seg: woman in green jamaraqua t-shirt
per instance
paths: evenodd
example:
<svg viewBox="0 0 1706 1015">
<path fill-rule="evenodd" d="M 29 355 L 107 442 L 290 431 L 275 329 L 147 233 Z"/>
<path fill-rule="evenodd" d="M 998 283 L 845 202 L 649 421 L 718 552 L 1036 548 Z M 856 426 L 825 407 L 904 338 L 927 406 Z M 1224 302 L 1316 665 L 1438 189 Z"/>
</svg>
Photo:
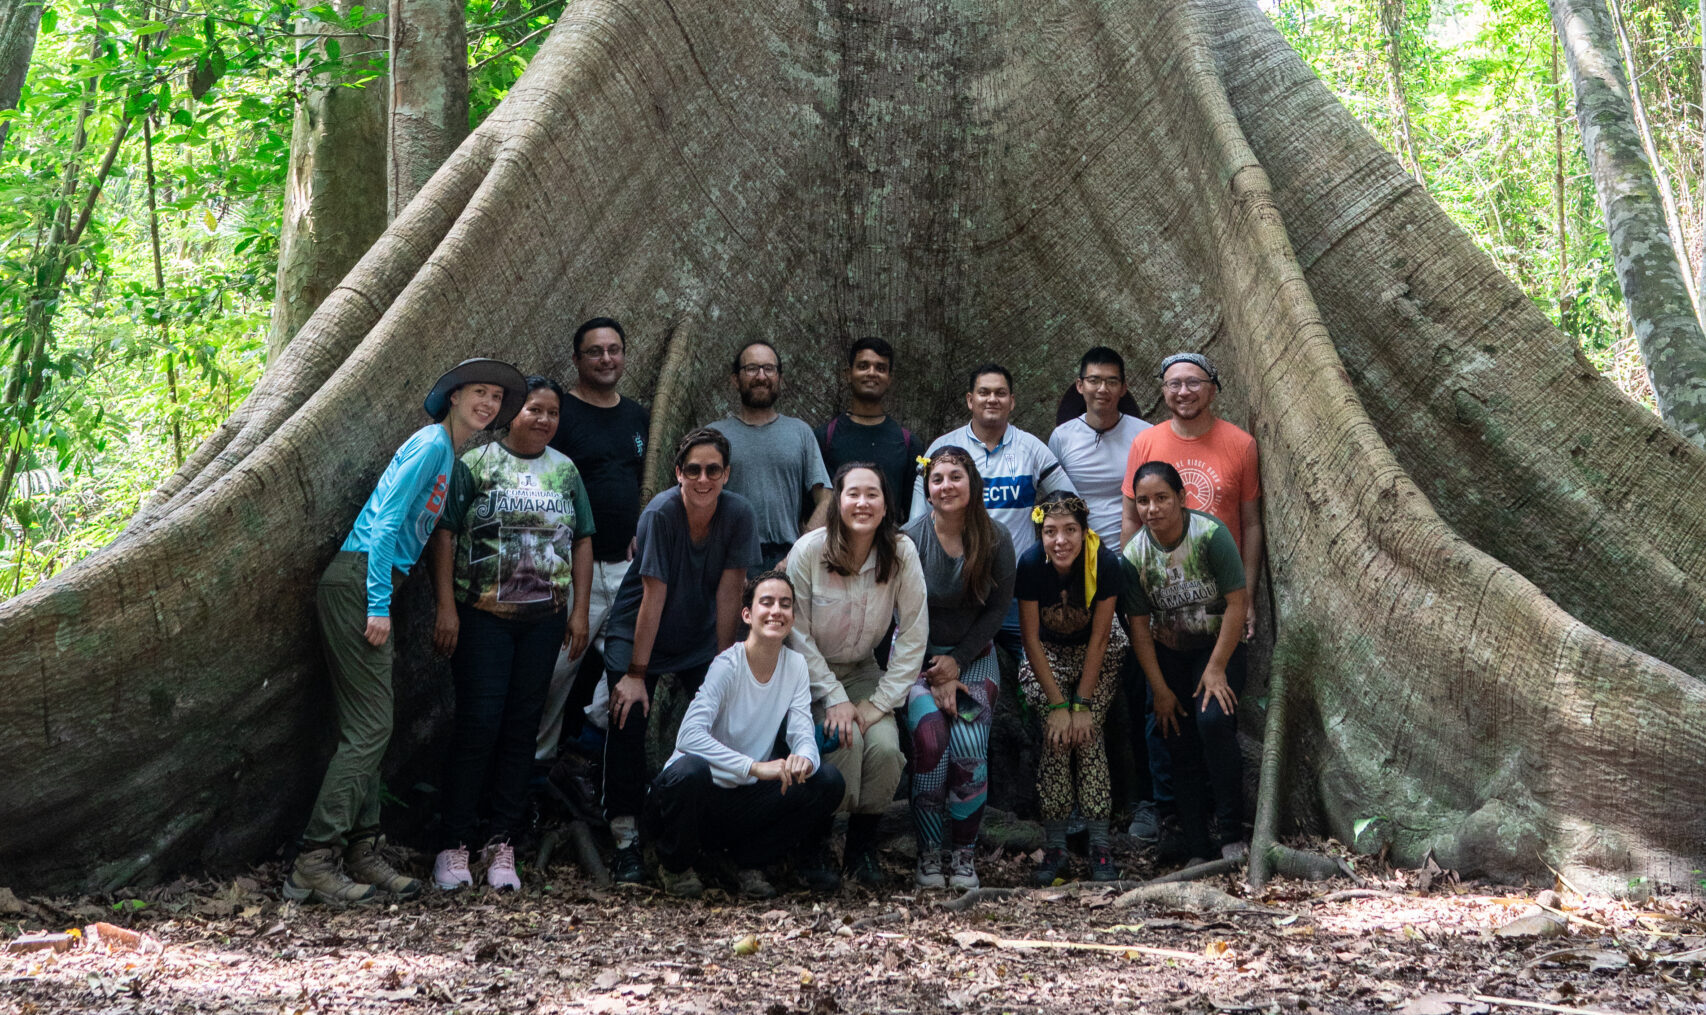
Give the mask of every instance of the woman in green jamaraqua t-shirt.
<svg viewBox="0 0 1706 1015">
<path fill-rule="evenodd" d="M 455 718 L 442 789 L 443 833 L 432 876 L 436 887 L 448 891 L 473 884 L 469 847 L 477 847 L 485 883 L 499 890 L 520 889 L 512 842 L 522 831 L 536 735 L 552 673 L 561 648 L 578 658 L 587 645 L 593 521 L 585 487 L 575 463 L 548 444 L 555 434 L 564 393 L 556 382 L 537 376 L 527 378 L 527 399 L 503 439 L 470 450 L 460 457 L 472 481 L 465 502 L 448 505 L 430 553 L 438 596 L 435 646 L 451 657 L 456 699 Z"/>
<path fill-rule="evenodd" d="M 1245 652 L 1240 642 L 1247 602 L 1244 571 L 1232 533 L 1213 515 L 1185 508 L 1182 478 L 1167 462 L 1149 461 L 1135 470 L 1133 501 L 1143 527 L 1126 545 L 1122 559 L 1127 578 L 1121 608 L 1130 620 L 1133 647 L 1153 693 L 1155 714 L 1173 760 L 1174 790 L 1184 840 L 1162 844 L 1163 859 L 1208 858 L 1218 844 L 1224 856 L 1234 856 L 1242 843 L 1241 765 L 1234 710 L 1245 680 Z M 1208 824 L 1209 793 L 1212 786 L 1217 834 L 1211 841 Z"/>
</svg>

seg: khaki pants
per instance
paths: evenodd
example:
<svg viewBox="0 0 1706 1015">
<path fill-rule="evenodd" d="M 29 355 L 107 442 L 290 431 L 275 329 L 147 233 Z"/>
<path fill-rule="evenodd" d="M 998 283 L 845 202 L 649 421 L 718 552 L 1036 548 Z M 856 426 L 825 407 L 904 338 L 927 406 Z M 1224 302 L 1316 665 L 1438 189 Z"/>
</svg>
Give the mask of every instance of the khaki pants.
<svg viewBox="0 0 1706 1015">
<path fill-rule="evenodd" d="M 825 759 L 841 773 L 847 789 L 841 809 L 853 814 L 882 814 L 894 796 L 904 770 L 905 758 L 900 746 L 895 717 L 887 714 L 863 733 L 855 730 L 850 743 L 843 743 Z M 831 664 L 852 702 L 856 704 L 869 698 L 884 673 L 873 660 L 851 664 Z M 825 711 L 820 705 L 814 710 L 820 722 Z"/>
<path fill-rule="evenodd" d="M 380 816 L 380 767 L 391 735 L 393 710 L 392 680 L 392 638 L 376 648 L 365 639 L 367 616 L 367 555 L 340 550 L 323 574 L 317 588 L 316 606 L 331 679 L 339 736 L 337 748 L 328 766 L 302 839 L 306 845 L 343 847 L 352 831 L 377 830 Z"/>
</svg>

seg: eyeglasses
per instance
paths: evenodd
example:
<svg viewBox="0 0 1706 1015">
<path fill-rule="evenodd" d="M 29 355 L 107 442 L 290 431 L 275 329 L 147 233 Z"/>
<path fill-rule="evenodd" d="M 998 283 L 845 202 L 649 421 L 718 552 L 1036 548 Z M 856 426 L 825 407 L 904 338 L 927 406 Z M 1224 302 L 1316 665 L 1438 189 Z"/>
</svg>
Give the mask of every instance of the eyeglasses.
<svg viewBox="0 0 1706 1015">
<path fill-rule="evenodd" d="M 1119 377 L 1097 376 L 1084 376 L 1080 375 L 1079 380 L 1088 387 L 1096 389 L 1104 389 L 1113 387 L 1123 383 Z"/>
<path fill-rule="evenodd" d="M 720 464 L 702 465 L 698 463 L 689 463 L 680 467 L 679 471 L 686 479 L 697 480 L 702 476 L 713 481 L 722 478 L 727 470 L 727 466 Z"/>
<path fill-rule="evenodd" d="M 740 367 L 740 372 L 747 377 L 770 376 L 775 376 L 780 372 L 776 364 L 747 364 Z"/>
<path fill-rule="evenodd" d="M 1166 381 L 1162 386 L 1165 391 L 1171 393 L 1177 393 L 1181 391 L 1196 392 L 1210 382 L 1206 379 L 1196 378 Z"/>
</svg>

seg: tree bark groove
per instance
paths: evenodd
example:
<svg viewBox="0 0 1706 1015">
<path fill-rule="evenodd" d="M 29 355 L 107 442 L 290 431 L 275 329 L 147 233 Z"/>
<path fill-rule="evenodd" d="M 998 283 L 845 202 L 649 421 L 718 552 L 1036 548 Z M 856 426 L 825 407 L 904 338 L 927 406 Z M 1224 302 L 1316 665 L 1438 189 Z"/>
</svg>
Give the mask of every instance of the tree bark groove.
<svg viewBox="0 0 1706 1015">
<path fill-rule="evenodd" d="M 546 373 L 567 371 L 572 324 L 596 313 L 616 313 L 629 328 L 629 390 L 658 393 L 675 433 L 725 410 L 727 359 L 747 337 L 772 337 L 783 347 L 788 411 L 814 419 L 829 410 L 845 344 L 871 330 L 896 341 L 907 424 L 932 434 L 962 420 L 963 371 L 990 357 L 1016 370 L 1022 426 L 1046 433 L 1056 392 L 1085 346 L 1107 341 L 1124 351 L 1137 378 L 1166 351 L 1202 348 L 1221 362 L 1226 413 L 1261 441 L 1278 659 L 1291 677 L 1288 811 L 1346 840 L 1365 817 L 1401 863 L 1426 855 L 1470 873 L 1630 871 L 1681 882 L 1703 853 L 1706 777 L 1705 597 L 1706 455 L 1602 380 L 1293 55 L 1254 3 L 970 0 L 745 3 L 738 14 L 650 0 L 585 0 L 567 10 L 523 79 L 307 324 L 210 454 L 197 454 L 115 546 L 0 609 L 0 826 L 0 869 L 27 886 L 141 881 L 186 864 L 250 860 L 297 831 L 332 736 L 310 607 L 313 583 L 397 442 L 419 423 L 422 392 L 446 365 L 468 355 L 500 355 Z M 419 737 L 433 681 L 418 607 L 401 604 L 397 768 Z"/>
</svg>

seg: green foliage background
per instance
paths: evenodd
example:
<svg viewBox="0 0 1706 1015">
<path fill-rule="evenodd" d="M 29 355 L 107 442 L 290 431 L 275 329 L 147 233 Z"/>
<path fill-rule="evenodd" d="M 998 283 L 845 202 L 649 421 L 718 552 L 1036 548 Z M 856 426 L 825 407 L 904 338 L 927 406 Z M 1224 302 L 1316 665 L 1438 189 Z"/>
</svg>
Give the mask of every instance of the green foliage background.
<svg viewBox="0 0 1706 1015">
<path fill-rule="evenodd" d="M 46 8 L 25 88 L 0 155 L 0 391 L 21 376 L 42 378 L 42 397 L 26 408 L 17 397 L 0 402 L 0 454 L 17 449 L 21 472 L 0 516 L 0 599 L 16 594 L 112 540 L 151 490 L 244 399 L 262 370 L 275 278 L 292 119 L 298 95 L 314 74 L 341 69 L 384 74 L 383 6 L 341 18 L 331 6 L 233 0 L 179 0 L 181 7 L 143 3 L 53 3 Z M 474 0 L 467 5 L 472 127 L 500 102 L 534 53 L 564 0 Z M 68 163 L 75 163 L 81 185 L 68 203 L 73 218 L 82 207 L 90 180 L 126 115 L 149 118 L 165 288 L 155 286 L 144 144 L 139 119 L 133 119 L 80 242 L 69 251 L 64 286 L 44 302 L 41 278 Z M 40 357 L 30 357 L 28 312 L 33 300 L 51 316 L 51 339 Z M 75 143 L 78 110 L 88 102 L 87 143 L 79 152 Z M 310 32 L 317 21 L 339 33 L 325 48 Z"/>
</svg>

